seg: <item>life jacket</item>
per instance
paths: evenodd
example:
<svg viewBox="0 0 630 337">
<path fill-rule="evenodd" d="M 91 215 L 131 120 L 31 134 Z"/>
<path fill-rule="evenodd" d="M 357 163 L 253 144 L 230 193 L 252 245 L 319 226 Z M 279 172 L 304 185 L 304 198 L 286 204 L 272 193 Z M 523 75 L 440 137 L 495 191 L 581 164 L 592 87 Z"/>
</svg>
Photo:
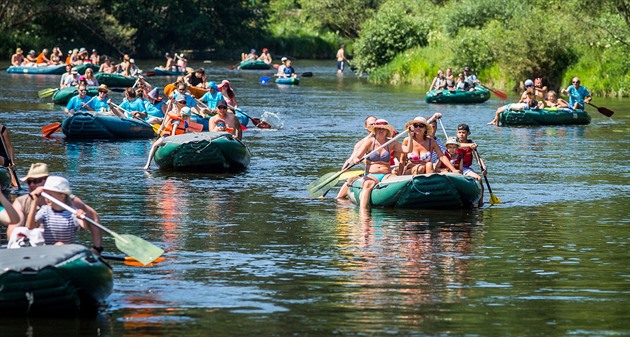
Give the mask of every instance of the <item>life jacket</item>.
<svg viewBox="0 0 630 337">
<path fill-rule="evenodd" d="M 177 135 L 186 133 L 186 129 L 188 128 L 188 122 L 184 121 L 178 114 L 171 112 L 170 111 L 167 115 L 171 118 L 171 122 L 167 125 L 165 127 L 160 136 L 165 135 L 171 135 L 172 131 L 173 122 L 178 121 L 179 121 L 179 123 L 176 130 L 175 129 L 175 134 Z"/>
</svg>

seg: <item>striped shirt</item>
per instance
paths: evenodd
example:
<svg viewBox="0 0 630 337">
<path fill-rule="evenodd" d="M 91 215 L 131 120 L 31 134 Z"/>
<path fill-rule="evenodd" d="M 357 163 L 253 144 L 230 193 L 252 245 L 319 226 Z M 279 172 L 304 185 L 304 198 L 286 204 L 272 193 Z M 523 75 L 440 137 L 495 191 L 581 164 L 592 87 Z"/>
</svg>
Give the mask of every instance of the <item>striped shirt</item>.
<svg viewBox="0 0 630 337">
<path fill-rule="evenodd" d="M 44 226 L 44 237 L 46 245 L 53 245 L 57 242 L 62 242 L 65 244 L 75 243 L 77 230 L 79 226 L 78 220 L 76 218 L 72 213 L 66 210 L 60 211 L 55 211 L 48 205 L 44 205 L 36 212 L 35 220 Z"/>
</svg>

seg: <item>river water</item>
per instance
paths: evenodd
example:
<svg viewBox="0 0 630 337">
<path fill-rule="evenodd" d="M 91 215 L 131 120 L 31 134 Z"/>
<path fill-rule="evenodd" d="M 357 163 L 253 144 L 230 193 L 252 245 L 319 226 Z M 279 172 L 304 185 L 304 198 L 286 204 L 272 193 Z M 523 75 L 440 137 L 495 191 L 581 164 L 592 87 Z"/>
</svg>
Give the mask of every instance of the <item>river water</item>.
<svg viewBox="0 0 630 337">
<path fill-rule="evenodd" d="M 596 99 L 592 102 L 615 111 L 612 120 L 589 108 L 593 121 L 587 126 L 549 127 L 495 127 L 486 125 L 502 102 L 493 96 L 489 102 L 471 106 L 428 105 L 424 101 L 424 90 L 413 86 L 372 85 L 350 72 L 337 77 L 333 62 L 295 62 L 298 73 L 313 72 L 314 76 L 302 78 L 301 86 L 260 85 L 259 78 L 270 73 L 227 70 L 230 63 L 192 64 L 205 67 L 210 80 L 229 79 L 237 91 L 240 107 L 252 117 L 271 116 L 280 130 L 262 130 L 251 126 L 243 137 L 253 154 L 251 165 L 244 173 L 225 175 L 171 173 L 142 169 L 152 143 L 148 140 L 130 141 L 65 142 L 62 137 L 42 139 L 41 126 L 64 119 L 61 108 L 37 96 L 37 90 L 56 86 L 59 77 L 0 74 L 0 122 L 10 127 L 20 177 L 34 161 L 48 162 L 51 171 L 69 178 L 74 192 L 100 212 L 102 223 L 116 232 L 137 235 L 165 249 L 166 261 L 149 268 L 130 267 L 114 262 L 115 286 L 107 307 L 95 318 L 48 319 L 0 317 L 1 336 L 254 336 L 384 336 L 630 336 L 630 241 L 628 144 L 630 103 L 626 100 Z M 369 114 L 384 118 L 401 130 L 405 122 L 419 115 L 427 117 L 441 111 L 447 132 L 453 136 L 458 123 L 467 122 L 488 168 L 489 183 L 502 204 L 491 206 L 487 201 L 483 209 L 434 211 L 377 209 L 362 213 L 354 204 L 332 200 L 335 190 L 323 199 L 311 199 L 304 186 L 326 173 L 338 171 L 356 141 L 363 136 L 362 121 Z M 117 253 L 112 238 L 105 238 L 106 252 Z M 170 79 L 150 77 L 151 84 L 162 86 Z M 89 236 L 82 232 L 80 239 L 88 245 Z M 158 62 L 139 63 L 146 69 Z"/>
</svg>

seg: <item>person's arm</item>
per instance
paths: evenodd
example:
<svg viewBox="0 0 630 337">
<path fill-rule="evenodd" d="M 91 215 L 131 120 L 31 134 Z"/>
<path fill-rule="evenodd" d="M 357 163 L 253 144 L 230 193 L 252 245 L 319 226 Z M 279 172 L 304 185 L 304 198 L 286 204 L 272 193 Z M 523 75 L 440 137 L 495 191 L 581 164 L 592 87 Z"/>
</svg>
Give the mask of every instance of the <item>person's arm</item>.
<svg viewBox="0 0 630 337">
<path fill-rule="evenodd" d="M 102 252 L 102 230 L 98 227 L 86 221 L 82 226 L 83 228 L 87 227 L 91 234 L 93 246 L 93 250 L 98 253 Z M 79 198 L 75 196 L 73 200 L 74 205 L 77 209 L 82 210 L 85 214 L 85 216 L 93 220 L 99 224 L 100 220 L 98 213 L 90 206 L 86 204 Z"/>
<path fill-rule="evenodd" d="M 35 216 L 37 211 L 37 198 L 39 197 L 39 193 L 41 193 L 41 188 L 39 188 L 34 191 L 30 193 L 29 194 L 32 199 L 31 205 L 29 210 L 25 224 L 25 226 L 29 229 L 33 229 L 39 226 L 39 223 L 35 220 Z"/>
<path fill-rule="evenodd" d="M 8 225 L 18 223 L 22 220 L 19 214 L 15 209 L 8 199 L 4 195 L 4 193 L 0 193 L 0 203 L 4 208 L 0 213 L 0 224 Z"/>
<path fill-rule="evenodd" d="M 592 97 L 587 89 L 585 87 L 585 95 L 584 102 L 586 103 L 590 103 L 592 99 Z"/>
<path fill-rule="evenodd" d="M 429 91 L 433 90 L 437 81 L 437 77 L 435 77 L 432 82 L 430 86 Z M 436 87 L 435 89 L 437 89 Z"/>
<path fill-rule="evenodd" d="M 432 142 L 432 151 L 435 152 L 438 156 L 441 163 L 452 172 L 458 172 L 458 171 L 450 162 L 446 156 L 438 145 L 437 142 Z"/>
</svg>

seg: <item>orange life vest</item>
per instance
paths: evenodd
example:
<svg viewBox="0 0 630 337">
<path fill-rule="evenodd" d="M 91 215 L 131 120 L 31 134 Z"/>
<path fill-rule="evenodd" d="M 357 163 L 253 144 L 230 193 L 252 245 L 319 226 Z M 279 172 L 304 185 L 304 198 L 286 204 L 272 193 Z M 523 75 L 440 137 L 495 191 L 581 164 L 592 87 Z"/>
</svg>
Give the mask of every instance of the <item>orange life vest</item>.
<svg viewBox="0 0 630 337">
<path fill-rule="evenodd" d="M 177 135 L 186 133 L 187 129 L 187 123 L 189 122 L 184 121 L 178 114 L 171 112 L 170 111 L 167 115 L 171 118 L 171 120 L 169 124 L 165 126 L 164 130 L 163 130 L 161 135 L 171 135 L 172 131 L 173 122 L 178 121 L 180 122 L 177 127 L 175 131 L 176 136 Z"/>
</svg>

